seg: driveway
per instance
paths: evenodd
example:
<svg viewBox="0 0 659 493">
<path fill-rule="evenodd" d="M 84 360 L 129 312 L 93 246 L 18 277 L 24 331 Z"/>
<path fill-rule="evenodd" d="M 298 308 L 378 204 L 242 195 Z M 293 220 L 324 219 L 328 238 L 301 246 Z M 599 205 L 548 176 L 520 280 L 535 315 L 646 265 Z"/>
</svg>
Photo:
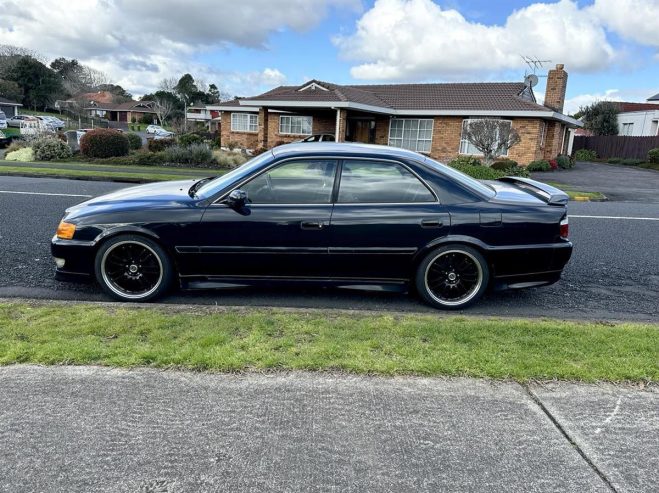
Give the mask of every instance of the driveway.
<svg viewBox="0 0 659 493">
<path fill-rule="evenodd" d="M 539 181 L 560 183 L 581 191 L 598 191 L 603 193 L 612 201 L 639 202 L 657 202 L 659 198 L 659 172 L 630 166 L 615 165 L 587 162 L 577 162 L 574 168 L 557 172 L 540 172 L 532 173 L 532 178 Z"/>
<path fill-rule="evenodd" d="M 621 385 L 552 383 L 523 386 L 517 383 L 458 378 L 379 378 L 321 373 L 288 373 L 231 375 L 76 367 L 13 366 L 0 369 L 0 491 L 174 493 L 197 492 L 461 492 L 651 492 L 659 482 L 658 392 Z"/>
</svg>

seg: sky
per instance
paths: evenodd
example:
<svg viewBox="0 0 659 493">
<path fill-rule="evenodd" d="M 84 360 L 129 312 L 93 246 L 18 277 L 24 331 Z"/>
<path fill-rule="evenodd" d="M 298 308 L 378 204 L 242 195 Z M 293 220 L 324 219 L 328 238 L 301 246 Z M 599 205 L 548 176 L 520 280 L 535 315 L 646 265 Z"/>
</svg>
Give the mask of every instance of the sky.
<svg viewBox="0 0 659 493">
<path fill-rule="evenodd" d="M 229 95 L 252 96 L 282 84 L 298 85 L 312 78 L 342 84 L 418 82 L 521 81 L 530 70 L 521 56 L 548 61 L 535 71 L 541 82 L 534 88 L 539 102 L 543 100 L 546 71 L 561 62 L 569 74 L 565 112 L 573 113 L 581 106 L 598 100 L 641 101 L 659 92 L 659 0 L 568 0 L 535 2 L 516 0 L 95 0 L 0 0 L 0 42 L 36 50 L 49 60 L 59 57 L 74 58 L 106 73 L 110 79 L 136 96 L 156 90 L 161 80 L 189 73 L 206 84 L 214 83 Z"/>
</svg>

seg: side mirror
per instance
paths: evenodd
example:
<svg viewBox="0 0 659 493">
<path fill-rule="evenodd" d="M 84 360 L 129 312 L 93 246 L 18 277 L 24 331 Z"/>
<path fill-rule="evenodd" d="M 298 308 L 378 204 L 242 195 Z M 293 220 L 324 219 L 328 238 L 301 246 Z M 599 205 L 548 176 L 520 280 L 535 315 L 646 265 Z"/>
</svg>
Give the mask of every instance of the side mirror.
<svg viewBox="0 0 659 493">
<path fill-rule="evenodd" d="M 236 209 L 240 209 L 244 207 L 247 203 L 247 192 L 237 189 L 231 192 L 228 196 L 226 200 L 227 204 L 232 208 Z"/>
</svg>

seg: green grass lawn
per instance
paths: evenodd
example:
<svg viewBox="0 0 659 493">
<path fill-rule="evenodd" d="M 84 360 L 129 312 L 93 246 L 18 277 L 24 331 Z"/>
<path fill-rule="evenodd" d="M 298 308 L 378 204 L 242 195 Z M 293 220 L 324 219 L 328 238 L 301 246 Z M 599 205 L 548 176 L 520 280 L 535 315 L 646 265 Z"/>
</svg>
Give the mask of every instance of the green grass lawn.
<svg viewBox="0 0 659 493">
<path fill-rule="evenodd" d="M 586 191 L 576 190 L 567 185 L 555 182 L 548 181 L 549 182 L 544 182 L 563 191 L 568 195 L 571 200 L 587 200 L 600 201 L 607 200 L 607 198 L 604 194 L 600 192 Z"/>
<path fill-rule="evenodd" d="M 656 381 L 659 377 L 659 326 L 650 324 L 574 322 L 556 320 L 492 319 L 461 316 L 373 314 L 321 311 L 289 311 L 278 309 L 241 309 L 220 311 L 201 307 L 194 310 L 169 308 L 133 308 L 79 304 L 46 304 L 2 303 L 0 307 L 0 364 L 32 363 L 37 364 L 93 364 L 124 367 L 140 366 L 222 371 L 285 370 L 341 371 L 365 374 L 397 375 L 404 374 L 485 377 L 523 381 L 534 379 L 562 379 L 592 381 Z"/>
<path fill-rule="evenodd" d="M 647 162 L 639 165 L 638 167 L 645 169 L 649 169 L 657 171 L 659 171 L 659 163 L 655 163 Z"/>
</svg>

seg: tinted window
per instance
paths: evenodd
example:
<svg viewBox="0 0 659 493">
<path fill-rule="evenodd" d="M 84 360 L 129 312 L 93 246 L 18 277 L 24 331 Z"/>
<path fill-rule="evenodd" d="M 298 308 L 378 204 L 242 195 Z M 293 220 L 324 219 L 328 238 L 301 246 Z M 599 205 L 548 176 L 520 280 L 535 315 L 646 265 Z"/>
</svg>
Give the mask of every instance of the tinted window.
<svg viewBox="0 0 659 493">
<path fill-rule="evenodd" d="M 389 162 L 349 160 L 344 162 L 342 172 L 338 198 L 338 202 L 347 203 L 397 203 L 434 202 L 435 198 L 425 185 L 414 175 L 402 165 Z"/>
<path fill-rule="evenodd" d="M 241 187 L 247 193 L 249 201 L 254 204 L 326 204 L 330 203 L 337 165 L 335 160 L 301 160 L 285 163 L 269 171 L 260 175 Z"/>
</svg>

